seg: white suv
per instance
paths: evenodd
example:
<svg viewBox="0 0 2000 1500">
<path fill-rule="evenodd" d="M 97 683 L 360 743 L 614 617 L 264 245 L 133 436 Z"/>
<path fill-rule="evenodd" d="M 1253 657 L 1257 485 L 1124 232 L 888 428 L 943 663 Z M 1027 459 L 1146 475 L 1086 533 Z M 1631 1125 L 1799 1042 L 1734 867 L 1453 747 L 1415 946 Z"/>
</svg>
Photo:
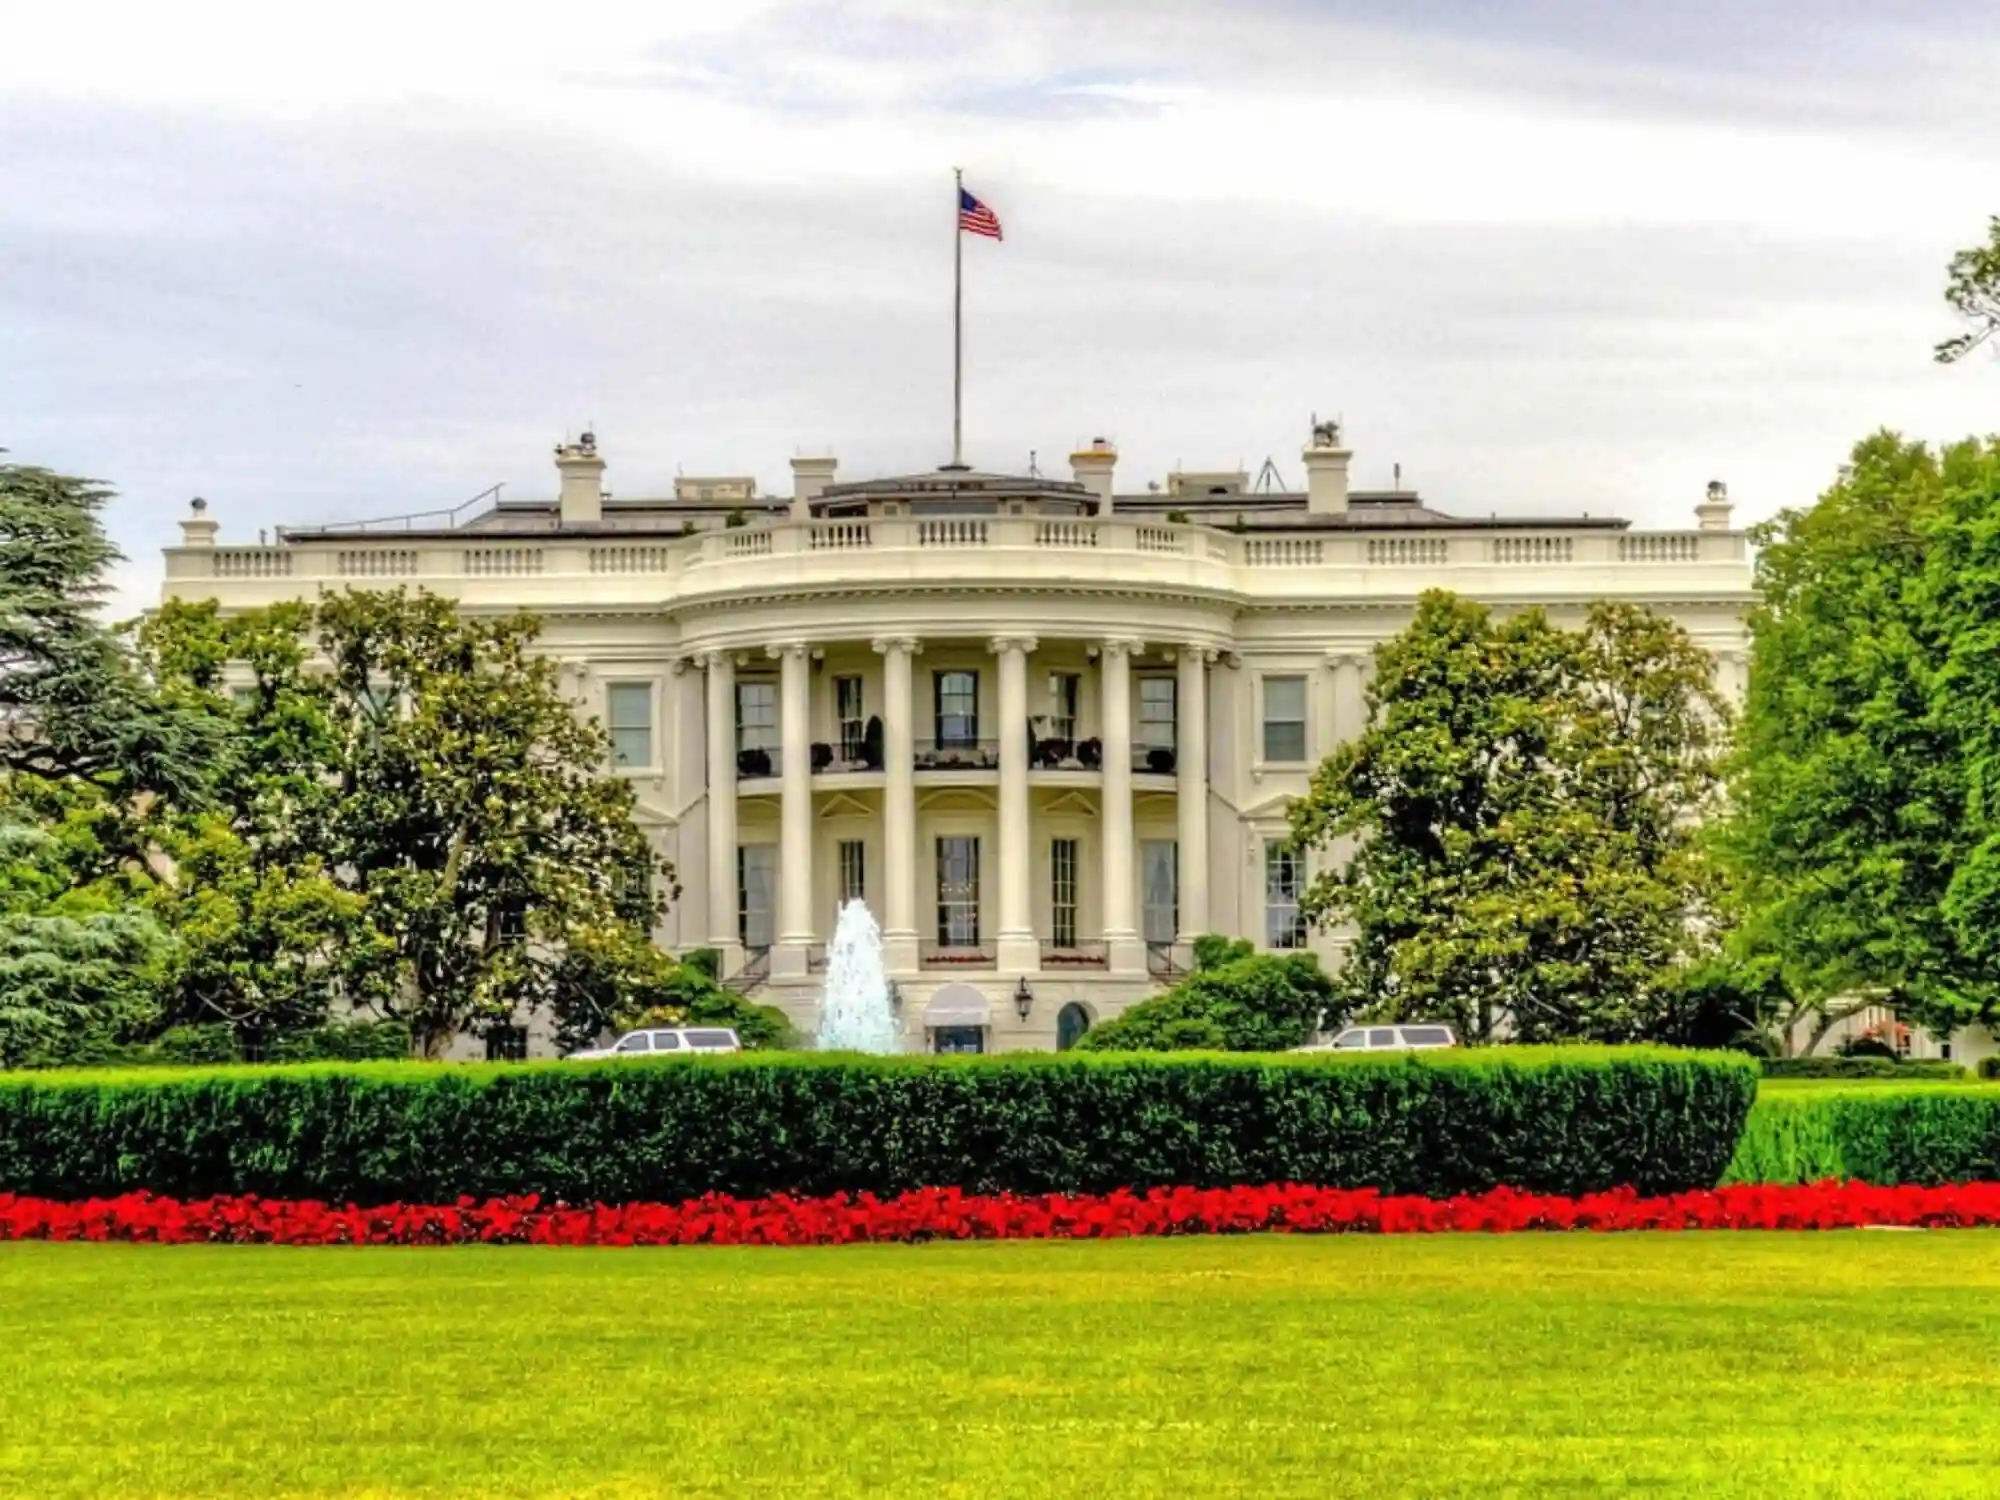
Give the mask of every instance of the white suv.
<svg viewBox="0 0 2000 1500">
<path fill-rule="evenodd" d="M 678 1054 L 729 1053 L 742 1051 L 739 1038 L 733 1029 L 714 1027 L 688 1027 L 684 1028 L 657 1028 L 627 1032 L 610 1047 L 586 1049 L 568 1054 L 566 1060 L 596 1060 Z"/>
<path fill-rule="evenodd" d="M 1357 1026 L 1344 1029 L 1329 1041 L 1310 1044 L 1297 1050 L 1306 1051 L 1403 1051 L 1453 1047 L 1458 1044 L 1450 1027 L 1431 1024 L 1397 1024 L 1393 1025 Z"/>
</svg>

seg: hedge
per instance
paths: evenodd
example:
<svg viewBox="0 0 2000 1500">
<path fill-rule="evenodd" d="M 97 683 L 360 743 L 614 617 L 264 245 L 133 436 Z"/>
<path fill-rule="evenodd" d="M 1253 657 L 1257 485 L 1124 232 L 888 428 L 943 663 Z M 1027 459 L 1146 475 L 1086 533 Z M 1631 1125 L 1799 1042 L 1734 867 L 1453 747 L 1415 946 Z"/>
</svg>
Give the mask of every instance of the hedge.
<svg viewBox="0 0 2000 1500">
<path fill-rule="evenodd" d="M 1883 1186 L 2000 1180 L 2000 1090 L 1969 1084 L 1964 1088 L 1897 1088 L 1890 1086 L 1766 1095 L 1755 1103 L 1724 1182 L 1782 1185 L 1849 1179 Z"/>
<path fill-rule="evenodd" d="M 1962 1080 L 1970 1076 L 1963 1064 L 1941 1059 L 1904 1060 L 1877 1056 L 1848 1056 L 1829 1055 L 1762 1059 L 1764 1077 L 1794 1079 L 1893 1079 Z"/>
<path fill-rule="evenodd" d="M 804 1054 L 498 1067 L 397 1063 L 15 1076 L 0 1081 L 0 1191 L 65 1200 L 144 1189 L 186 1200 L 227 1193 L 372 1204 L 536 1194 L 569 1202 L 677 1201 L 715 1192 L 739 1197 L 951 1187 L 982 1193 L 1080 1192 L 1296 1182 L 1442 1197 L 1503 1186 L 1568 1195 L 1627 1185 L 1650 1195 L 1713 1185 L 1728 1163 L 1756 1087 L 1755 1063 L 1732 1054 L 1600 1049 L 1503 1049 L 1378 1058 L 1329 1055 L 1119 1055 L 872 1059 Z"/>
</svg>

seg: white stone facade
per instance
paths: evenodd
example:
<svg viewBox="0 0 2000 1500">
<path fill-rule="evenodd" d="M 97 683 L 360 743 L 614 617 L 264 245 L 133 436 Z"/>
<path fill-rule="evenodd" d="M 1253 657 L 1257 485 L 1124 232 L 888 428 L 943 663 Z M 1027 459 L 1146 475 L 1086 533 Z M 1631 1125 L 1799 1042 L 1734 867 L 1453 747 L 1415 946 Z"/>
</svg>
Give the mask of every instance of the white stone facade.
<svg viewBox="0 0 2000 1500">
<path fill-rule="evenodd" d="M 591 439 L 559 449 L 560 499 L 378 525 L 280 533 L 275 545 L 218 546 L 217 523 L 198 511 L 167 558 L 167 597 L 216 599 L 236 609 L 357 586 L 426 588 L 474 611 L 536 610 L 581 710 L 606 722 L 656 847 L 676 864 L 683 890 L 657 937 L 668 948 L 718 947 L 739 984 L 812 1026 L 823 950 L 841 897 L 861 893 L 881 920 L 910 1047 L 1049 1048 L 1155 990 L 1207 930 L 1338 954 L 1338 934 L 1304 933 L 1289 916 L 1286 894 L 1306 875 L 1277 852 L 1287 809 L 1322 756 L 1362 728 L 1371 648 L 1404 626 L 1421 591 L 1443 586 L 1502 608 L 1540 605 L 1567 621 L 1601 597 L 1639 602 L 1674 616 L 1714 655 L 1724 691 L 1740 696 L 1752 575 L 1725 493 L 1713 485 L 1689 531 L 1635 532 L 1616 519 L 1461 519 L 1426 508 L 1413 493 L 1349 493 L 1348 452 L 1329 423 L 1305 452 L 1306 492 L 1255 491 L 1240 474 L 1171 475 L 1163 489 L 1117 493 L 1109 444 L 1072 455 L 1074 482 L 952 471 L 841 486 L 831 459 L 795 459 L 793 495 L 761 498 L 747 479 L 681 480 L 672 499 L 628 501 L 602 493 L 604 460 Z"/>
</svg>

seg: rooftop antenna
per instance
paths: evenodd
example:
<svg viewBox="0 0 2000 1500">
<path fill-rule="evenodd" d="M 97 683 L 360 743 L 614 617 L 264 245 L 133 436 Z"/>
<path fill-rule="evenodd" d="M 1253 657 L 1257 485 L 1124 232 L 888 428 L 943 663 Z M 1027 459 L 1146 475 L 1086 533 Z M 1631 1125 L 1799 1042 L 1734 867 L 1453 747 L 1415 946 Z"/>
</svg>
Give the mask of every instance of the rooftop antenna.
<svg viewBox="0 0 2000 1500">
<path fill-rule="evenodd" d="M 1037 462 L 1036 450 L 1030 449 L 1028 456 L 1028 476 L 1033 477 L 1041 477 Z"/>
<path fill-rule="evenodd" d="M 1402 478 L 1400 461 L 1392 465 L 1393 475 L 1392 488 L 1399 494 L 1402 490 Z"/>
<path fill-rule="evenodd" d="M 1260 494 L 1279 493 L 1284 492 L 1286 487 L 1272 457 L 1267 456 L 1257 476 L 1253 486 L 1253 491 Z"/>
</svg>

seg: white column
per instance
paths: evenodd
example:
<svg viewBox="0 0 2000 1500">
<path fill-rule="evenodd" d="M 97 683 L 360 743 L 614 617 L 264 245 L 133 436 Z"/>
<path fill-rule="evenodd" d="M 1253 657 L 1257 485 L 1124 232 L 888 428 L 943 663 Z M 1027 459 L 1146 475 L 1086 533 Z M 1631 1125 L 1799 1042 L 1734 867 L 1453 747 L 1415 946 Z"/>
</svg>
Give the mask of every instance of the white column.
<svg viewBox="0 0 2000 1500">
<path fill-rule="evenodd" d="M 777 948 L 773 956 L 773 974 L 803 975 L 808 972 L 808 948 L 815 938 L 812 916 L 812 800 L 810 774 L 810 663 L 807 644 L 794 641 L 769 648 L 769 654 L 780 660 L 781 824 Z"/>
<path fill-rule="evenodd" d="M 1358 738 L 1365 731 L 1367 711 L 1364 690 L 1364 670 L 1371 660 L 1364 650 L 1350 648 L 1328 652 L 1327 663 L 1333 674 L 1332 709 L 1332 734 L 1320 751 L 1322 758 L 1347 741 Z"/>
<path fill-rule="evenodd" d="M 726 652 L 710 651 L 699 657 L 707 675 L 706 717 L 707 755 L 706 763 L 708 852 L 709 944 L 723 952 L 725 974 L 740 960 L 740 941 L 737 920 L 737 785 L 736 776 L 734 662 Z"/>
<path fill-rule="evenodd" d="M 1209 869 L 1207 741 L 1207 663 L 1212 653 L 1191 645 L 1179 652 L 1176 737 L 1179 939 L 1185 944 L 1209 931 Z"/>
<path fill-rule="evenodd" d="M 907 637 L 876 638 L 872 646 L 883 658 L 884 791 L 883 796 L 883 940 L 885 968 L 892 974 L 915 972 L 918 966 L 918 938 L 915 923 L 915 880 L 916 858 L 912 662 L 918 643 Z"/>
<path fill-rule="evenodd" d="M 1131 783 L 1133 750 L 1130 657 L 1143 649 L 1143 642 L 1110 638 L 1102 643 L 1100 654 L 1100 712 L 1102 720 L 1102 861 L 1104 932 L 1112 974 L 1144 974 L 1145 949 L 1136 926 L 1132 792 Z"/>
<path fill-rule="evenodd" d="M 997 963 L 1004 974 L 1039 971 L 1041 950 L 1033 928 L 1030 888 L 1032 830 L 1028 779 L 1026 657 L 1038 643 L 1031 637 L 997 637 L 990 644 L 999 661 L 998 719 L 999 725 L 998 890 Z"/>
</svg>

